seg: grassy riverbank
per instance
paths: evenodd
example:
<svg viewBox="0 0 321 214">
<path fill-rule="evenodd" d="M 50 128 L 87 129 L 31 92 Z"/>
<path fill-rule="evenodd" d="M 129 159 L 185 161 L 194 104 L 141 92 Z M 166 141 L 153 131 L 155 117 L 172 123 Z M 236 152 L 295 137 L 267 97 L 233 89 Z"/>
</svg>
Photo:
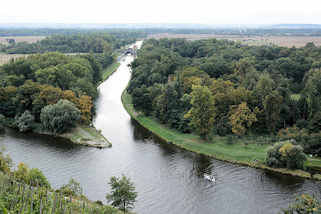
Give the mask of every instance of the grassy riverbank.
<svg viewBox="0 0 321 214">
<path fill-rule="evenodd" d="M 122 96 L 122 101 L 125 108 L 132 118 L 156 135 L 168 143 L 172 143 L 179 147 L 196 153 L 205 155 L 216 159 L 248 166 L 264 169 L 275 172 L 307 178 L 312 178 L 310 173 L 300 170 L 276 169 L 264 165 L 265 155 L 266 157 L 266 151 L 269 146 L 270 145 L 265 142 L 271 140 L 267 137 L 257 137 L 254 142 L 254 138 L 245 138 L 237 139 L 233 138 L 232 141 L 227 137 L 214 136 L 211 140 L 206 142 L 198 136 L 194 134 L 184 134 L 160 124 L 157 120 L 150 117 L 147 117 L 135 110 L 132 104 L 130 95 L 125 90 Z M 321 166 L 321 159 L 309 159 L 306 164 L 309 166 Z M 317 175 L 314 179 L 318 179 Z"/>
<path fill-rule="evenodd" d="M 112 145 L 95 127 L 85 126 L 81 126 L 79 125 L 69 132 L 58 136 L 68 139 L 74 143 L 88 146 L 102 148 L 107 147 L 111 147 Z"/>
<path fill-rule="evenodd" d="M 120 65 L 121 64 L 117 61 L 113 63 L 112 64 L 102 71 L 102 82 L 106 80 L 117 70 Z"/>
<path fill-rule="evenodd" d="M 91 147 L 102 148 L 111 147 L 112 145 L 95 127 L 81 125 L 77 125 L 76 127 L 67 132 L 62 134 L 56 135 L 53 137 L 59 137 L 70 141 L 73 143 Z M 37 129 L 33 131 L 38 134 L 41 134 L 53 136 L 51 133 L 44 132 L 39 129 Z"/>
</svg>

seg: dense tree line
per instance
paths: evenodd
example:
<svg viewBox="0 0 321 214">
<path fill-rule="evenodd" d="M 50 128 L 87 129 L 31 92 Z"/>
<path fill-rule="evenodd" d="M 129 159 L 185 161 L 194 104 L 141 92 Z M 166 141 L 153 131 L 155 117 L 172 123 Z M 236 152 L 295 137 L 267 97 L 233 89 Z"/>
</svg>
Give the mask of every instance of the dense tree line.
<svg viewBox="0 0 321 214">
<path fill-rule="evenodd" d="M 56 52 L 56 51 L 64 53 L 90 53 L 88 52 L 97 53 L 111 53 L 111 51 L 119 48 L 125 45 L 132 43 L 136 40 L 136 37 L 129 34 L 128 35 L 124 32 L 125 33 L 117 35 L 117 37 L 110 34 L 104 33 L 88 33 L 82 34 L 60 35 L 53 35 L 34 43 L 18 42 L 20 43 L 10 43 L 6 46 L 1 46 L 0 51 L 5 52 L 9 54 L 31 54 L 35 53 Z"/>
<path fill-rule="evenodd" d="M 103 67 L 102 62 L 108 64 L 112 62 L 112 58 L 107 57 L 110 62 L 103 60 L 101 55 L 87 55 L 69 56 L 56 52 L 34 55 L 24 59 L 18 59 L 2 66 L 0 69 L 0 114 L 8 118 L 14 119 L 13 125 L 21 131 L 28 131 L 37 128 L 37 124 L 41 123 L 44 130 L 54 133 L 62 133 L 66 131 L 70 128 L 77 122 L 88 124 L 91 122 L 94 112 L 94 100 L 98 97 L 97 85 L 101 80 L 101 71 Z"/>
<path fill-rule="evenodd" d="M 152 24 L 148 25 L 124 25 L 104 26 L 102 25 L 92 29 L 89 25 L 88 28 L 77 28 L 77 26 L 71 27 L 57 26 L 61 28 L 46 28 L 42 27 L 38 28 L 22 28 L 24 27 L 16 28 L 4 27 L 0 28 L 0 36 L 10 37 L 11 36 L 40 36 L 63 35 L 85 34 L 96 33 L 107 33 L 119 38 L 142 38 L 152 34 L 166 33 L 179 34 L 206 34 L 229 35 L 261 36 L 269 36 L 273 35 L 286 36 L 292 35 L 293 36 L 320 36 L 321 32 L 320 25 L 291 25 L 269 26 L 265 28 L 240 28 L 236 27 L 212 28 L 206 25 L 180 24 L 173 24 L 158 26 Z"/>
<path fill-rule="evenodd" d="M 138 58 L 131 64 L 132 70 L 132 77 L 127 91 L 132 95 L 134 107 L 148 115 L 156 117 L 159 121 L 183 132 L 196 132 L 205 139 L 213 134 L 224 135 L 234 134 L 240 136 L 250 134 L 277 134 L 284 139 L 295 139 L 297 143 L 301 144 L 305 152 L 321 155 L 321 136 L 320 132 L 321 110 L 320 102 L 321 98 L 321 48 L 309 43 L 303 48 L 289 48 L 273 46 L 249 46 L 226 40 L 210 40 L 188 41 L 180 39 L 168 39 L 156 40 L 152 39 L 144 42 L 142 49 L 138 53 Z"/>
</svg>

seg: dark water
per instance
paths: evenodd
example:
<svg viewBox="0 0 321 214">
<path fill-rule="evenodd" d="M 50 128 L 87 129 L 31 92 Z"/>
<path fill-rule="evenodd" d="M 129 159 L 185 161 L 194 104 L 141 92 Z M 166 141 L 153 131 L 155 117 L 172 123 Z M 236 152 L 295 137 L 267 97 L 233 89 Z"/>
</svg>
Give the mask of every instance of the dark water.
<svg viewBox="0 0 321 214">
<path fill-rule="evenodd" d="M 314 194 L 321 199 L 320 183 L 312 181 L 266 173 L 260 170 L 230 164 L 208 158 L 181 150 L 171 145 L 165 144 L 153 138 L 147 131 L 132 120 L 122 106 L 120 97 L 130 77 L 130 73 L 127 65 L 133 58 L 127 57 L 117 72 L 107 81 L 100 86 L 101 97 L 98 101 L 97 117 L 94 124 L 113 144 L 113 148 L 102 150 L 68 144 L 62 141 L 44 137 L 27 135 L 9 131 L 0 144 L 5 146 L 15 163 L 23 161 L 31 167 L 40 168 L 54 187 L 58 187 L 67 182 L 72 177 L 81 183 L 85 193 L 90 199 L 105 201 L 105 194 L 110 190 L 107 184 L 110 177 L 124 174 L 130 177 L 135 184 L 139 195 L 135 210 L 139 214 L 164 214 L 168 213 L 179 214 L 206 214 L 219 213 L 224 214 L 239 213 L 277 213 L 281 207 L 286 207 L 298 194 L 305 193 Z M 204 172 L 216 176 L 216 182 L 212 183 L 204 179 Z"/>
</svg>

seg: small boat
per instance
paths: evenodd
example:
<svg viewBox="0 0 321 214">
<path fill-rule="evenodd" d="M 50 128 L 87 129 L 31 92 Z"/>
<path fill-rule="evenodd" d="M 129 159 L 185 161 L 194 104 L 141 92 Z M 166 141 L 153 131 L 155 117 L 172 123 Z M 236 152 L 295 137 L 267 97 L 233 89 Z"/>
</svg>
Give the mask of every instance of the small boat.
<svg viewBox="0 0 321 214">
<path fill-rule="evenodd" d="M 204 178 L 209 181 L 214 182 L 216 181 L 215 177 L 212 175 L 204 174 Z"/>
</svg>

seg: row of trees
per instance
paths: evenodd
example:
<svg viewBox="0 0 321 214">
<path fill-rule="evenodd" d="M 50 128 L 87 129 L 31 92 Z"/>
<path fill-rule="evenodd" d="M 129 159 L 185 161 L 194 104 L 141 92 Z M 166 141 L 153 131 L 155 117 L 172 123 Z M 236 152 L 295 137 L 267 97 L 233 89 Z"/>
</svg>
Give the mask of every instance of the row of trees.
<svg viewBox="0 0 321 214">
<path fill-rule="evenodd" d="M 5 46 L 3 44 L 0 48 L 0 52 L 4 52 L 10 54 L 29 54 L 51 52 L 74 53 L 90 53 L 88 52 L 97 53 L 110 53 L 114 50 L 119 48 L 123 46 L 134 42 L 136 38 L 135 33 L 134 35 L 130 34 L 126 36 L 125 32 L 116 36 L 108 33 L 100 33 L 74 33 L 67 35 L 60 34 L 47 37 L 44 39 L 34 43 L 21 42 L 17 43 L 16 42 L 12 42 Z"/>
<path fill-rule="evenodd" d="M 224 135 L 233 134 L 240 136 L 253 133 L 262 134 L 275 134 L 290 127 L 299 127 L 305 130 L 310 135 L 318 134 L 320 129 L 319 123 L 321 90 L 321 49 L 309 42 L 304 48 L 290 48 L 271 46 L 249 46 L 225 40 L 214 40 L 187 41 L 180 39 L 172 39 L 152 40 L 145 41 L 142 48 L 138 53 L 138 57 L 132 64 L 132 77 L 127 91 L 132 95 L 134 107 L 148 115 L 154 116 L 164 123 L 183 132 L 189 132 L 194 131 L 204 138 L 214 134 Z M 321 143 L 314 144 L 312 149 L 307 143 L 302 142 L 306 151 L 319 154 Z"/>
</svg>

